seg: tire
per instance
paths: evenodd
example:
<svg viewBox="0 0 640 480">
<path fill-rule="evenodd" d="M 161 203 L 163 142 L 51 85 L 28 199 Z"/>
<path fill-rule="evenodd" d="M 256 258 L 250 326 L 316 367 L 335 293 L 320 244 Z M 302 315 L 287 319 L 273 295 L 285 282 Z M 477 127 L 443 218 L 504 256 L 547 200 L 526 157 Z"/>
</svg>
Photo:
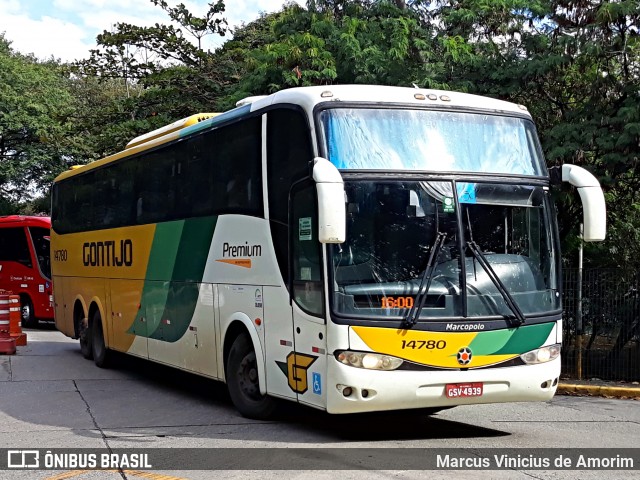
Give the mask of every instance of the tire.
<svg viewBox="0 0 640 480">
<path fill-rule="evenodd" d="M 105 344 L 101 316 L 97 309 L 90 324 L 91 340 L 91 349 L 94 362 L 99 368 L 106 368 L 109 366 L 111 354 Z"/>
<path fill-rule="evenodd" d="M 23 327 L 30 328 L 34 328 L 38 326 L 38 320 L 35 318 L 34 313 L 33 303 L 28 296 L 21 296 L 21 323 Z"/>
<path fill-rule="evenodd" d="M 238 411 L 245 417 L 256 419 L 267 419 L 274 413 L 276 406 L 276 400 L 268 395 L 260 395 L 256 356 L 248 334 L 244 333 L 238 336 L 231 347 L 227 358 L 226 373 L 227 385 L 232 402 Z"/>
<path fill-rule="evenodd" d="M 81 352 L 84 358 L 89 360 L 93 358 L 92 343 L 92 332 L 89 325 L 88 321 L 85 321 L 84 318 L 80 318 L 77 320 L 78 324 L 78 335 L 80 346 Z"/>
</svg>

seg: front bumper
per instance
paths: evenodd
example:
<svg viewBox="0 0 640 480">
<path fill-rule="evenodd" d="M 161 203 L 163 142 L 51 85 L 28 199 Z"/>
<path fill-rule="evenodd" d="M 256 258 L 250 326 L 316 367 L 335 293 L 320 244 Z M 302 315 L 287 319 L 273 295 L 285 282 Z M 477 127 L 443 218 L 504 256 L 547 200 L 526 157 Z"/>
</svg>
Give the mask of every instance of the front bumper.
<svg viewBox="0 0 640 480">
<path fill-rule="evenodd" d="M 487 403 L 542 401 L 550 400 L 555 394 L 560 374 L 560 357 L 552 361 L 543 364 L 506 367 L 493 367 L 473 370 L 411 371 L 404 370 L 386 371 L 369 370 L 344 365 L 331 356 L 328 360 L 328 377 L 333 380 L 327 387 L 327 412 L 332 413 L 351 413 L 403 409 L 439 407 Z M 483 393 L 481 397 L 447 398 L 445 394 L 445 385 L 452 383 L 472 383 L 483 382 Z M 345 387 L 351 387 L 351 393 L 348 397 L 343 394 Z"/>
</svg>

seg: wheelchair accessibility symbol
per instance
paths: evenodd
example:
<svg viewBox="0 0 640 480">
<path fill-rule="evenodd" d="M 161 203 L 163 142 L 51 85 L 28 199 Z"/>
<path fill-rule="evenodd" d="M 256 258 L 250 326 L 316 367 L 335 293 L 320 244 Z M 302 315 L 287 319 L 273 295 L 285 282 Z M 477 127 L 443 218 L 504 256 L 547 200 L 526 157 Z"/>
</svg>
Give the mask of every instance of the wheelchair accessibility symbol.
<svg viewBox="0 0 640 480">
<path fill-rule="evenodd" d="M 318 373 L 314 372 L 312 378 L 312 383 L 313 393 L 319 395 L 321 395 L 322 391 L 321 384 L 321 375 Z"/>
</svg>

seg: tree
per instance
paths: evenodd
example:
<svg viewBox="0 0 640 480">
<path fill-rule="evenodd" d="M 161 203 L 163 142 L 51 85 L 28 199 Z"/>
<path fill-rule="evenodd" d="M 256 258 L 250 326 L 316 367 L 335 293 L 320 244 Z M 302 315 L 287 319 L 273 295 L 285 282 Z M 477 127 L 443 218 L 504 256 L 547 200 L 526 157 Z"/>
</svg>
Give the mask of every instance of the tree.
<svg viewBox="0 0 640 480">
<path fill-rule="evenodd" d="M 9 41 L 0 34 L 0 194 L 4 200 L 15 204 L 31 199 L 47 188 L 53 177 L 63 169 L 73 154 L 68 147 L 67 139 L 72 126 L 68 121 L 72 107 L 72 99 L 69 92 L 64 69 L 54 61 L 40 62 L 31 56 L 22 55 L 13 51 Z"/>
<path fill-rule="evenodd" d="M 140 132 L 151 124 L 158 126 L 199 111 L 209 111 L 220 96 L 224 78 L 213 58 L 212 53 L 203 49 L 203 38 L 209 35 L 224 36 L 227 30 L 226 21 L 222 16 L 225 7 L 222 0 L 213 1 L 208 4 L 208 9 L 202 17 L 194 16 L 182 3 L 173 8 L 165 0 L 149 0 L 165 11 L 171 24 L 167 25 L 157 24 L 151 27 L 141 27 L 125 23 L 118 23 L 110 33 L 106 31 L 97 37 L 97 48 L 91 51 L 90 58 L 77 64 L 79 75 L 118 79 L 128 88 L 137 88 L 138 95 L 128 95 L 133 121 L 140 120 Z"/>
<path fill-rule="evenodd" d="M 476 0 L 440 1 L 414 0 L 406 4 L 426 23 L 438 25 L 435 44 L 439 46 L 444 65 L 440 82 L 454 89 L 496 97 L 528 106 L 537 125 L 548 165 L 555 166 L 571 163 L 583 166 L 598 177 L 606 191 L 610 225 L 608 241 L 589 247 L 587 258 L 594 262 L 600 259 L 626 266 L 631 259 L 638 267 L 640 260 L 634 242 L 625 241 L 631 222 L 637 221 L 638 178 L 635 174 L 640 136 L 640 47 L 638 42 L 640 6 L 636 1 L 597 2 L 578 0 L 540 1 L 506 0 Z M 575 192 L 564 188 L 558 198 L 562 242 L 568 258 L 574 258 L 581 208 Z"/>
<path fill-rule="evenodd" d="M 316 0 L 307 2 L 307 10 L 295 4 L 286 6 L 281 14 L 271 17 L 272 40 L 261 47 L 248 53 L 247 75 L 240 83 L 241 90 L 255 94 L 272 92 L 287 87 L 339 83 L 373 83 L 391 85 L 410 85 L 416 82 L 435 84 L 437 64 L 431 52 L 431 27 L 420 24 L 418 16 L 404 7 L 400 8 L 392 2 L 369 0 Z"/>
</svg>

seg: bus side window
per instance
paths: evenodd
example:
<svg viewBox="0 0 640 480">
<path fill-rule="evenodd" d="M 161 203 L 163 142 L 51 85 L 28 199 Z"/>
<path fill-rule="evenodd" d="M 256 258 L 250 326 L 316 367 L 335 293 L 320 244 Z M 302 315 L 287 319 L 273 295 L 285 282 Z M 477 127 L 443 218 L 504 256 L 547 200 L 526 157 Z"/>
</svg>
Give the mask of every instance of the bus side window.
<svg viewBox="0 0 640 480">
<path fill-rule="evenodd" d="M 296 189 L 292 194 L 291 200 L 292 210 L 291 229 L 293 234 L 291 239 L 292 251 L 292 273 L 293 285 L 292 292 L 294 300 L 304 310 L 311 314 L 320 316 L 324 313 L 322 297 L 322 290 L 321 245 L 318 241 L 317 232 L 318 227 L 315 188 L 314 183 L 308 183 L 301 189 Z"/>
<path fill-rule="evenodd" d="M 297 181 L 309 175 L 309 163 L 313 157 L 313 152 L 308 121 L 302 111 L 289 108 L 279 108 L 267 112 L 267 170 L 268 184 L 269 220 L 272 238 L 278 264 L 285 285 L 289 285 L 289 260 L 288 256 L 290 228 L 289 223 L 289 197 L 291 186 Z"/>
<path fill-rule="evenodd" d="M 29 227 L 29 230 L 40 269 L 42 274 L 47 278 L 51 278 L 50 253 L 50 230 L 45 228 L 33 226 L 35 227 Z"/>
<path fill-rule="evenodd" d="M 19 263 L 29 268 L 33 267 L 31 256 L 24 227 L 12 228 L 0 229 L 0 261 L 11 261 Z"/>
<path fill-rule="evenodd" d="M 242 172 L 236 171 L 231 176 L 226 185 L 227 203 L 229 207 L 246 208 L 250 203 L 250 183 L 251 179 L 246 177 Z"/>
</svg>

